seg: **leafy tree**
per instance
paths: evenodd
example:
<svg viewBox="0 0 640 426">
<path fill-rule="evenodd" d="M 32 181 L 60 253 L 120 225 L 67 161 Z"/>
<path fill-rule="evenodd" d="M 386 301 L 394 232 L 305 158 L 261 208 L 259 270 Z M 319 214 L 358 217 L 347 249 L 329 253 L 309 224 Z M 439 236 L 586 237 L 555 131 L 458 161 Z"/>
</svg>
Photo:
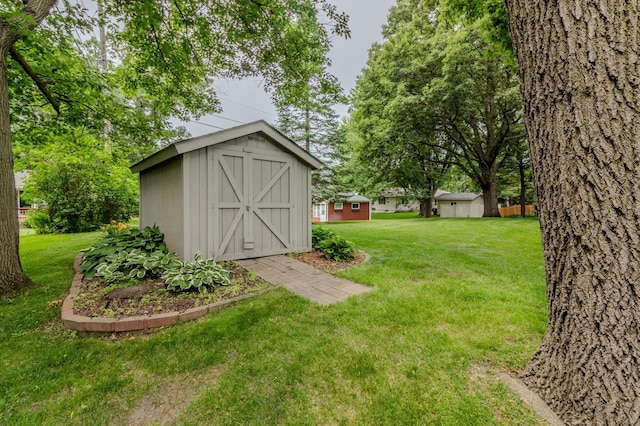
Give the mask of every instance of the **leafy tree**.
<svg viewBox="0 0 640 426">
<path fill-rule="evenodd" d="M 317 170 L 312 173 L 312 196 L 314 200 L 327 200 L 335 198 L 336 194 L 352 192 L 358 188 L 356 177 L 359 171 L 354 171 L 349 140 L 349 129 L 347 124 L 344 120 L 327 138 L 322 159 L 324 163 L 323 167 Z"/>
<path fill-rule="evenodd" d="M 42 220 L 35 226 L 38 231 L 57 232 L 82 232 L 93 231 L 112 220 L 127 221 L 137 210 L 137 180 L 128 168 L 128 161 L 113 162 L 113 157 L 102 149 L 101 142 L 89 136 L 82 136 L 74 138 L 59 139 L 55 149 L 47 149 L 34 160 L 34 167 L 31 171 L 22 196 L 32 204 L 45 204 L 46 220 Z"/>
<path fill-rule="evenodd" d="M 382 46 L 372 49 L 368 65 L 359 79 L 354 100 L 354 122 L 363 142 L 358 147 L 359 156 L 386 177 L 420 195 L 423 215 L 432 195 L 440 185 L 449 167 L 455 165 L 473 179 L 483 191 L 485 203 L 485 216 L 498 216 L 497 201 L 497 172 L 522 139 L 520 105 L 515 74 L 503 60 L 499 50 L 489 40 L 480 25 L 452 26 L 445 20 L 440 19 L 438 8 L 428 4 L 407 0 L 399 3 L 390 15 L 385 32 L 388 38 Z"/>
<path fill-rule="evenodd" d="M 371 49 L 367 66 L 358 80 L 354 93 L 351 123 L 359 138 L 355 148 L 356 157 L 360 163 L 368 166 L 368 174 L 373 177 L 372 183 L 377 187 L 402 187 L 411 195 L 420 200 L 420 216 L 430 216 L 433 195 L 440 185 L 450 165 L 450 153 L 438 144 L 451 145 L 435 131 L 435 121 L 431 120 L 420 94 L 425 84 L 438 73 L 440 65 L 438 59 L 433 57 L 434 50 L 429 50 L 430 44 L 423 42 L 424 38 L 434 37 L 436 29 L 435 22 L 424 14 L 402 13 L 415 9 L 413 2 L 401 2 L 391 12 L 388 25 L 385 30 L 388 40 L 382 45 L 375 46 Z"/>
<path fill-rule="evenodd" d="M 524 372 L 525 382 L 540 394 L 567 424 L 636 425 L 640 423 L 640 340 L 638 336 L 640 321 L 640 214 L 640 190 L 638 184 L 640 177 L 640 112 L 638 108 L 638 86 L 640 78 L 638 38 L 640 34 L 640 7 L 637 2 L 597 2 L 582 0 L 570 2 L 533 2 L 525 0 L 506 0 L 506 5 L 519 71 L 531 157 L 537 194 L 547 279 L 548 325 L 543 341 Z"/>
<path fill-rule="evenodd" d="M 291 71 L 274 91 L 273 99 L 278 112 L 278 127 L 293 140 L 303 146 L 305 150 L 319 157 L 327 157 L 330 153 L 329 140 L 338 127 L 338 114 L 332 109 L 335 105 L 345 101 L 340 84 L 326 69 L 332 64 L 327 56 L 329 49 L 329 40 L 326 31 L 318 25 L 315 11 L 311 7 L 304 18 L 295 23 L 287 34 L 292 44 L 299 46 L 298 54 L 289 58 L 282 66 Z"/>
<path fill-rule="evenodd" d="M 430 112 L 437 120 L 437 129 L 454 147 L 449 151 L 454 157 L 453 162 L 479 185 L 484 195 L 484 216 L 498 216 L 497 201 L 497 175 L 500 168 L 521 144 L 523 137 L 519 95 L 516 77 L 495 47 L 477 25 L 446 31 L 444 43 L 445 56 L 442 60 L 442 75 L 430 81 L 423 91 L 424 102 L 431 107 Z"/>
<path fill-rule="evenodd" d="M 348 35 L 347 18 L 326 0 L 309 0 L 293 2 L 283 0 L 212 2 L 177 0 L 171 2 L 141 1 L 105 1 L 101 18 L 108 27 L 114 50 L 123 53 L 117 77 L 122 80 L 116 89 L 110 86 L 109 73 L 101 73 L 88 59 L 74 34 L 92 29 L 95 24 L 79 6 L 64 0 L 57 9 L 55 0 L 0 0 L 0 172 L 0 294 L 6 295 L 28 282 L 22 270 L 18 250 L 18 225 L 14 202 L 12 133 L 28 127 L 39 133 L 58 135 L 68 126 L 80 126 L 98 134 L 102 132 L 106 120 L 133 129 L 142 121 L 157 124 L 156 129 L 170 116 L 185 118 L 218 110 L 219 104 L 210 84 L 214 77 L 263 75 L 269 87 L 275 87 L 292 71 L 281 65 L 305 47 L 294 43 L 286 36 L 311 5 L 323 11 L 334 24 L 332 32 Z M 51 129 L 33 125 L 34 121 L 40 124 L 52 124 Z M 119 138 L 125 139 L 128 132 L 124 131 Z M 17 106 L 14 100 L 25 100 Z"/>
</svg>

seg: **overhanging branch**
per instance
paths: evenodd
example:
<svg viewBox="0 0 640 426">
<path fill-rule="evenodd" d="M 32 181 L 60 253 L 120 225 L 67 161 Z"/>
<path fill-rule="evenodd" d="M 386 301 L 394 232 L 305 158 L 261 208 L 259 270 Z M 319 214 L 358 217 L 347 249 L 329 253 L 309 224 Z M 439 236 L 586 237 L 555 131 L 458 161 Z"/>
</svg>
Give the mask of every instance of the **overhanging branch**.
<svg viewBox="0 0 640 426">
<path fill-rule="evenodd" d="M 12 59 L 16 61 L 35 83 L 41 92 L 49 102 L 59 116 L 61 112 L 60 109 L 60 105 L 59 101 L 55 98 L 44 81 L 40 77 L 30 66 L 26 61 L 24 57 L 12 46 L 9 52 Z"/>
</svg>

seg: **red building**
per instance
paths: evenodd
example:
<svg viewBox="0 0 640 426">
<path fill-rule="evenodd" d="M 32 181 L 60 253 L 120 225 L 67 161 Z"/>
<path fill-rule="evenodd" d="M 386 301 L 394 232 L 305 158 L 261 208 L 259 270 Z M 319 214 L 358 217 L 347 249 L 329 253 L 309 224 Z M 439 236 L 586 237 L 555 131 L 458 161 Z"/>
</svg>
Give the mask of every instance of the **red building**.
<svg viewBox="0 0 640 426">
<path fill-rule="evenodd" d="M 343 221 L 366 220 L 371 220 L 371 200 L 358 194 L 342 194 L 333 201 L 322 201 L 313 204 L 312 219 L 313 222 L 334 222 Z"/>
</svg>

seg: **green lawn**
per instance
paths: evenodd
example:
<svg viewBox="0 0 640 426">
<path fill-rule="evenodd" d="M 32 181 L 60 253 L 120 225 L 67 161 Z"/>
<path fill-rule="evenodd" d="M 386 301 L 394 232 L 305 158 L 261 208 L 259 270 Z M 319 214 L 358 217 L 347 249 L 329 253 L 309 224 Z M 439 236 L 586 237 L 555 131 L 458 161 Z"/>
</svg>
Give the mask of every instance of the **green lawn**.
<svg viewBox="0 0 640 426">
<path fill-rule="evenodd" d="M 319 424 L 396 425 L 432 424 L 436 425 L 543 424 L 495 378 L 495 372 L 521 370 L 542 338 L 546 319 L 544 274 L 538 222 L 530 219 L 422 219 L 409 215 L 364 222 L 325 225 L 372 255 L 370 262 L 340 274 L 348 279 L 375 286 L 377 290 L 328 307 L 319 306 L 279 289 L 241 302 L 202 319 L 152 333 L 117 337 L 79 337 L 62 329 L 55 301 L 64 298 L 72 277 L 72 260 L 78 250 L 89 245 L 97 234 L 23 236 L 21 242 L 23 263 L 30 276 L 42 285 L 17 299 L 0 302 L 0 425 L 172 424 L 313 425 Z"/>
</svg>

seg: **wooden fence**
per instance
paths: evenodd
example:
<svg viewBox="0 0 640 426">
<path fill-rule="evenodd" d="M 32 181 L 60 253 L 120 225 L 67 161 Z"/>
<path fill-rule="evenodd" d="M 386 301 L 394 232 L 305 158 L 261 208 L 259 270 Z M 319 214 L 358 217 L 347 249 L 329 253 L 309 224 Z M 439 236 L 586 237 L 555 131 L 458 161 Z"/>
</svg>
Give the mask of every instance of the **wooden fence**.
<svg viewBox="0 0 640 426">
<path fill-rule="evenodd" d="M 515 215 L 520 215 L 521 211 L 520 205 L 514 205 L 512 206 L 499 208 L 499 212 L 502 217 L 507 217 Z M 525 205 L 525 215 L 527 216 L 536 214 L 535 207 L 534 205 Z"/>
</svg>

